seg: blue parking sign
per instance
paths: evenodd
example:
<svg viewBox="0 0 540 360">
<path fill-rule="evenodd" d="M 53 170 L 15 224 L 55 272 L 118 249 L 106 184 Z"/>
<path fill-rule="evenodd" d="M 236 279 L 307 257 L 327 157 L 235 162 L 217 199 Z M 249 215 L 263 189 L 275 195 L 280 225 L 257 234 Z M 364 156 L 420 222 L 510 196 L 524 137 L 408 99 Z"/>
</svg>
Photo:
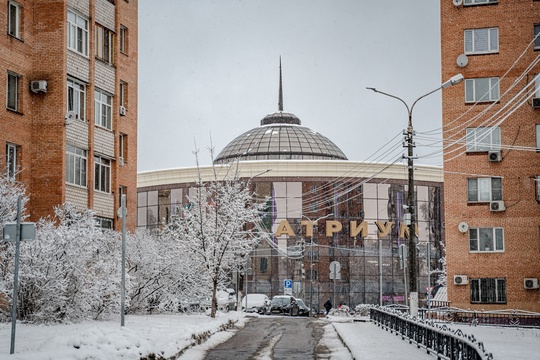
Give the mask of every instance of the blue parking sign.
<svg viewBox="0 0 540 360">
<path fill-rule="evenodd" d="M 290 279 L 285 279 L 284 282 L 284 287 L 285 289 L 289 288 L 292 289 L 292 280 Z"/>
</svg>

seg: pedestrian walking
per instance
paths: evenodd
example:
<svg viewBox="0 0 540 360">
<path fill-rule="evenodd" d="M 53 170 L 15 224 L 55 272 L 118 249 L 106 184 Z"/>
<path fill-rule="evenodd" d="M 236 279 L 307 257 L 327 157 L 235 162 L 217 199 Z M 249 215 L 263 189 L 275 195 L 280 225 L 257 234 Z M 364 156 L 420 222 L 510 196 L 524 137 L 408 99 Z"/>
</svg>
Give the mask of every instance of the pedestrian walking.
<svg viewBox="0 0 540 360">
<path fill-rule="evenodd" d="M 331 310 L 332 306 L 332 303 L 330 299 L 328 299 L 324 304 L 324 306 L 326 310 L 326 315 L 328 315 L 330 310 Z"/>
</svg>

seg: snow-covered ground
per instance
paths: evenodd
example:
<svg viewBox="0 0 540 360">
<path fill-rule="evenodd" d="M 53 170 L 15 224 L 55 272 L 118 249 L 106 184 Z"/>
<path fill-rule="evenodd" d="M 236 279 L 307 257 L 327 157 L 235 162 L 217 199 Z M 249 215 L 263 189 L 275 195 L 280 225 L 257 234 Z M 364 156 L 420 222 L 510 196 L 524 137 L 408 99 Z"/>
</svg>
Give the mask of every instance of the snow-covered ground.
<svg viewBox="0 0 540 360">
<path fill-rule="evenodd" d="M 222 331 L 229 322 L 236 322 L 236 326 L 243 326 L 249 315 L 238 312 L 220 313 L 214 320 L 205 315 L 172 315 L 126 316 L 125 327 L 120 328 L 120 321 L 112 322 L 97 322 L 87 321 L 79 324 L 42 326 L 17 324 L 15 354 L 10 356 L 11 323 L 0 324 L 0 359 L 34 360 L 65 359 L 138 359 L 142 354 L 157 353 L 166 357 L 171 357 L 192 345 L 197 337 L 204 337 L 214 334 L 202 345 L 195 346 L 186 351 L 181 358 L 190 359 L 203 358 L 205 351 L 233 336 L 233 331 Z M 434 355 L 428 355 L 425 351 L 370 322 L 353 322 L 353 317 L 331 317 L 322 321 L 328 321 L 322 341 L 333 350 L 332 359 L 340 359 L 354 358 L 363 360 L 380 359 L 434 359 Z M 494 359 L 536 359 L 540 353 L 540 329 L 521 329 L 494 327 L 451 326 L 454 330 L 458 328 L 484 342 L 486 349 L 494 354 Z M 349 348 L 350 355 L 341 344 L 338 336 Z"/>
</svg>

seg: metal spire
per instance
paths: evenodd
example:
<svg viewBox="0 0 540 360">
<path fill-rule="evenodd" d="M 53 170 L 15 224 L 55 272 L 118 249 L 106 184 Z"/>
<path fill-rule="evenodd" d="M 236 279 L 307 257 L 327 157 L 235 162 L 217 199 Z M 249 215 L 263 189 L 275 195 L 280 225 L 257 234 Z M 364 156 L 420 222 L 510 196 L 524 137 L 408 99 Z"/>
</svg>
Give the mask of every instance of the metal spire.
<svg viewBox="0 0 540 360">
<path fill-rule="evenodd" d="M 282 112 L 283 110 L 283 100 L 282 81 L 282 74 L 281 61 L 281 57 L 280 55 L 280 59 L 279 72 L 280 70 L 279 79 L 279 97 L 278 106 L 278 110 Z"/>
</svg>

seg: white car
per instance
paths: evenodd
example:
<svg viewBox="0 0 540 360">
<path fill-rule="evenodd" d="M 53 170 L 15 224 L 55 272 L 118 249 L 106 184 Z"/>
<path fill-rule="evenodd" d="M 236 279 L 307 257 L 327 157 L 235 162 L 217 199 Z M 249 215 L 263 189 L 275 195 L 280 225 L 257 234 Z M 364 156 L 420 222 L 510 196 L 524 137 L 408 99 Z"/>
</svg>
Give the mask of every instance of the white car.
<svg viewBox="0 0 540 360">
<path fill-rule="evenodd" d="M 267 295 L 261 294 L 248 294 L 242 299 L 242 309 L 248 312 L 256 312 L 260 314 L 265 314 L 269 312 L 270 306 L 270 300 Z"/>
<path fill-rule="evenodd" d="M 236 310 L 237 308 L 237 298 L 236 293 L 234 289 L 226 288 L 228 289 L 222 290 L 218 290 L 216 294 L 218 306 L 218 309 L 226 311 L 232 310 Z"/>
</svg>

